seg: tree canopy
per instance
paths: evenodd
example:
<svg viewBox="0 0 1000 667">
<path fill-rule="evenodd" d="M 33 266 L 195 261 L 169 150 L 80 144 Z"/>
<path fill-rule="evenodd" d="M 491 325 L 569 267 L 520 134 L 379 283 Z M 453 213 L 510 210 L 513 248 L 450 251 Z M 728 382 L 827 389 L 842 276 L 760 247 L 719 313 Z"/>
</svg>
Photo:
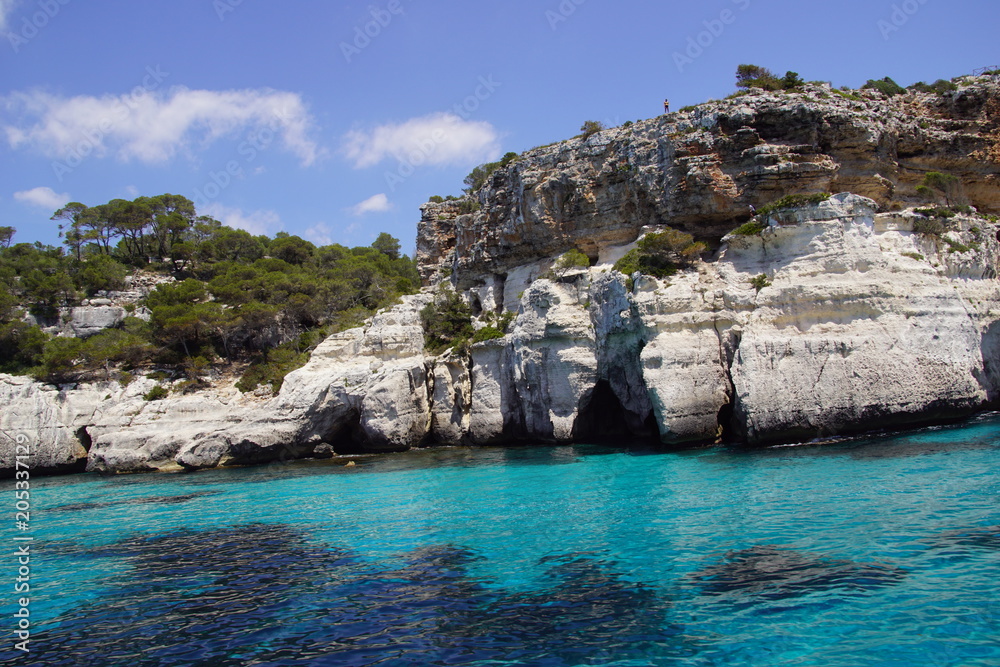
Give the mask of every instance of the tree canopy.
<svg viewBox="0 0 1000 667">
<path fill-rule="evenodd" d="M 193 204 L 182 196 L 168 194 L 127 200 L 114 200 L 94 207 L 72 202 L 55 213 L 65 248 L 25 243 L 11 244 L 15 229 L 0 227 L 0 372 L 28 373 L 46 381 L 61 382 L 115 375 L 151 364 L 188 377 L 213 363 L 236 362 L 251 365 L 254 381 L 241 384 L 251 390 L 257 381 L 277 387 L 283 374 L 307 358 L 305 346 L 318 344 L 324 333 L 355 324 L 372 312 L 419 288 L 420 281 L 414 261 L 401 253 L 400 242 L 387 233 L 380 234 L 371 246 L 350 248 L 337 244 L 318 247 L 303 238 L 283 233 L 271 238 L 224 226 L 210 217 L 198 216 Z M 140 304 L 151 312 L 149 323 L 130 316 L 122 326 L 83 340 L 49 336 L 24 316 L 29 311 L 41 324 L 53 323 L 60 310 L 78 305 L 83 298 L 125 289 L 139 272 L 158 277 L 160 283 Z"/>
</svg>

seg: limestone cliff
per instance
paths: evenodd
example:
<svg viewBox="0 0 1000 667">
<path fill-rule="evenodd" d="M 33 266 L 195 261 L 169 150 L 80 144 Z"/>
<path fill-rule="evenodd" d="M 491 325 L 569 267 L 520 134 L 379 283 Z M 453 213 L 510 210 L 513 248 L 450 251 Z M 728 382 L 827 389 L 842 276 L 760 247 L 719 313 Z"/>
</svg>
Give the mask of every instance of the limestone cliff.
<svg viewBox="0 0 1000 667">
<path fill-rule="evenodd" d="M 524 267 L 577 247 L 596 261 L 609 247 L 634 241 L 645 226 L 668 224 L 713 244 L 749 216 L 749 210 L 791 193 L 850 192 L 872 198 L 883 211 L 922 201 L 915 191 L 928 170 L 959 176 L 972 205 L 984 213 L 1000 214 L 1000 76 L 961 78 L 958 91 L 944 95 L 914 93 L 892 97 L 865 90 L 849 93 L 811 84 L 801 92 L 747 92 L 732 98 L 528 151 L 512 164 L 495 172 L 476 196 L 481 210 L 463 216 L 457 203 L 425 204 L 418 232 L 418 260 L 427 285 L 448 274 L 463 288 L 484 284 L 499 299 L 508 280 L 515 294 L 525 288 Z"/>
<path fill-rule="evenodd" d="M 149 403 L 142 398 L 154 382 L 51 388 L 20 378 L 0 377 L 0 432 L 25 434 L 39 444 L 32 467 L 52 473 L 83 467 L 102 472 L 183 470 L 424 446 L 589 440 L 605 436 L 654 438 L 664 443 L 783 442 L 959 417 L 996 404 L 1000 394 L 1000 228 L 990 214 L 999 211 L 994 160 L 997 81 L 971 78 L 954 95 L 848 98 L 820 86 L 799 94 L 755 93 L 533 151 L 495 174 L 478 195 L 480 211 L 461 216 L 457 202 L 425 205 L 417 246 L 427 287 L 363 326 L 327 339 L 274 397 L 245 396 L 230 386 Z M 505 336 L 435 357 L 426 353 L 419 313 L 443 279 L 460 289 L 484 322 L 502 311 L 517 314 Z M 668 224 L 694 233 L 712 246 L 701 261 L 667 279 L 622 275 L 611 268 L 642 234 Z M 935 230 L 910 205 L 928 169 L 961 175 L 972 208 Z M 748 208 L 788 192 L 854 191 L 768 217 L 765 231 L 747 236 L 726 234 L 748 218 Z M 591 267 L 552 271 L 556 257 L 575 247 L 595 260 Z M 14 448 L 0 442 L 0 470 L 13 467 Z"/>
</svg>

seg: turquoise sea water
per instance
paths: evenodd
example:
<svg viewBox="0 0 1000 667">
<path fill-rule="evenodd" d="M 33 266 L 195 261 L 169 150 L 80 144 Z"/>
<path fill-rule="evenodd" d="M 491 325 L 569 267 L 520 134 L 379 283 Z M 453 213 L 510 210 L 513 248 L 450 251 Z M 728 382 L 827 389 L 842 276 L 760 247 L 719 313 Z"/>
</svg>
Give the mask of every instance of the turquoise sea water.
<svg viewBox="0 0 1000 667">
<path fill-rule="evenodd" d="M 681 453 L 622 447 L 442 449 L 359 459 L 355 467 L 319 462 L 163 476 L 37 478 L 31 481 L 31 653 L 14 651 L 16 556 L 0 562 L 3 642 L 0 660 L 12 664 L 53 665 L 814 665 L 828 667 L 867 665 L 1000 666 L 1000 418 L 992 415 L 960 426 L 817 446 L 783 447 L 751 452 L 715 449 Z M 14 482 L 3 481 L 0 494 L 9 504 L 2 553 L 14 554 Z"/>
</svg>

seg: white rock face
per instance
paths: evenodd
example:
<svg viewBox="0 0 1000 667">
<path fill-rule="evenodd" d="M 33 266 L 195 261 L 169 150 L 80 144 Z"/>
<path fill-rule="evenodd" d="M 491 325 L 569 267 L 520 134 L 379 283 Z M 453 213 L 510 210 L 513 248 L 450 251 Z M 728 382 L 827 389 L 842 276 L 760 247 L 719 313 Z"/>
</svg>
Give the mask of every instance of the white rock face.
<svg viewBox="0 0 1000 667">
<path fill-rule="evenodd" d="M 315 350 L 309 364 L 288 376 L 279 395 L 265 400 L 227 387 L 148 403 L 141 398 L 155 383 L 142 379 L 127 387 L 96 385 L 60 391 L 24 379 L 0 376 L 0 429 L 37 434 L 39 456 L 33 465 L 48 471 L 64 471 L 87 457 L 88 470 L 111 472 L 192 469 L 326 455 L 332 451 L 392 451 L 425 444 L 488 444 L 514 441 L 561 442 L 601 436 L 654 435 L 665 443 L 708 442 L 733 434 L 750 443 L 797 440 L 968 414 L 1000 399 L 1000 283 L 996 280 L 1000 250 L 995 223 L 972 217 L 952 219 L 952 230 L 939 236 L 914 233 L 914 213 L 876 214 L 872 200 L 840 194 L 824 203 L 780 214 L 761 236 L 730 237 L 714 259 L 663 281 L 636 276 L 632 288 L 606 265 L 536 280 L 520 295 L 518 316 L 507 336 L 474 345 L 469 355 L 452 352 L 437 358 L 425 357 L 419 311 L 433 296 L 411 295 L 363 327 L 329 337 Z M 12 445 L 0 444 L 0 466 L 9 471 L 15 458 Z M 489 302 L 510 301 L 510 293 L 475 294 Z"/>
</svg>

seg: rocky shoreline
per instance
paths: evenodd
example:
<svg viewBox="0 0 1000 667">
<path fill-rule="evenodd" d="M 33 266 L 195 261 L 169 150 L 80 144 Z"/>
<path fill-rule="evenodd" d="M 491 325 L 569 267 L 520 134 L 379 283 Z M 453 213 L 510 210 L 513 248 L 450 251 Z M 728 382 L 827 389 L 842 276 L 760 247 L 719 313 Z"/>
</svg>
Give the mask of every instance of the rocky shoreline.
<svg viewBox="0 0 1000 667">
<path fill-rule="evenodd" d="M 664 280 L 622 275 L 605 263 L 537 279 L 522 294 L 509 334 L 437 357 L 426 354 L 419 310 L 434 298 L 430 288 L 377 315 L 365 326 L 332 336 L 318 347 L 307 365 L 289 375 L 277 397 L 265 398 L 225 388 L 156 401 L 142 399 L 154 382 L 141 377 L 125 388 L 113 383 L 57 389 L 22 378 L 0 376 L 1 430 L 28 434 L 38 445 L 34 467 L 41 472 L 91 471 L 105 473 L 190 470 L 350 453 L 398 451 L 419 446 L 578 442 L 600 437 L 654 437 L 667 446 L 734 440 L 753 445 L 794 441 L 965 416 L 994 405 L 1000 390 L 1000 287 L 995 276 L 1000 254 L 997 225 L 974 216 L 955 218 L 945 239 L 912 231 L 920 216 L 911 211 L 878 213 L 872 200 L 847 193 L 784 215 L 759 235 L 729 237 L 711 260 Z M 0 467 L 14 467 L 5 449 Z M 971 249 L 953 253 L 959 242 Z M 767 284 L 751 282 L 763 274 Z"/>
<path fill-rule="evenodd" d="M 287 376 L 278 395 L 243 394 L 230 384 L 152 402 L 144 399 L 157 382 L 140 376 L 125 387 L 113 382 L 55 388 L 22 377 L 0 376 L 0 432 L 23 433 L 36 443 L 32 466 L 38 473 L 178 471 L 427 446 L 581 442 L 599 438 L 651 438 L 669 447 L 728 441 L 762 445 L 959 418 L 996 406 L 1000 397 L 999 187 L 1000 76 L 961 78 L 957 92 L 886 97 L 872 90 L 848 93 L 813 84 L 796 93 L 749 92 L 726 100 L 535 149 L 496 170 L 473 196 L 423 206 L 416 251 L 425 289 L 352 330 L 331 336 L 314 351 L 308 364 Z M 472 308 L 477 328 L 513 316 L 502 336 L 435 356 L 427 352 L 420 312 L 444 286 L 457 291 Z M 691 234 L 710 249 L 688 268 L 664 280 L 612 269 L 643 235 L 669 227 Z M 951 207 L 945 220 L 919 208 L 921 178 L 934 169 L 959 178 L 970 207 Z M 750 218 L 750 210 L 788 194 L 844 193 L 763 216 L 764 231 L 743 235 L 728 233 Z M 558 257 L 572 249 L 587 256 L 592 266 L 555 269 Z M 15 463 L 13 443 L 0 442 L 0 469 L 10 475 Z M 93 324 L 82 312 L 75 322 Z"/>
</svg>

